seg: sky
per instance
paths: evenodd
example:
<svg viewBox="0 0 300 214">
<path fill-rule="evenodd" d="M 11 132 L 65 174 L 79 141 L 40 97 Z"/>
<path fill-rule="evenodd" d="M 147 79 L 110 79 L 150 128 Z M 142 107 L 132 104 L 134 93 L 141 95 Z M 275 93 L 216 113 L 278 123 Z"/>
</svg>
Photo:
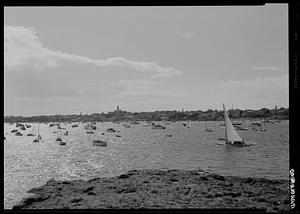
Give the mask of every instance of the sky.
<svg viewBox="0 0 300 214">
<path fill-rule="evenodd" d="M 120 109 L 133 112 L 164 110 L 193 110 L 222 109 L 223 102 L 229 108 L 250 109 L 288 107 L 288 4 L 269 4 L 264 6 L 188 7 L 38 7 L 4 7 L 4 115 L 19 115 L 28 116 L 39 115 L 93 113 L 113 111 L 119 105 Z"/>
</svg>

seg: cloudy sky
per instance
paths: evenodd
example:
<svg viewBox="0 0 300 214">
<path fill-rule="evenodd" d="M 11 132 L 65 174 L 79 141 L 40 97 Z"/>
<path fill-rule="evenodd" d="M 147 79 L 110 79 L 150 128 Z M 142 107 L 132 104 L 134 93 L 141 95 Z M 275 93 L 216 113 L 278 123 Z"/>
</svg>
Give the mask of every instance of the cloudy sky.
<svg viewBox="0 0 300 214">
<path fill-rule="evenodd" d="M 119 104 L 121 109 L 129 111 L 182 110 L 194 110 L 221 109 L 223 102 L 229 107 L 258 109 L 264 107 L 272 108 L 276 105 L 280 107 L 288 107 L 288 8 L 283 4 L 249 7 L 43 7 L 5 7 L 4 12 L 4 115 L 24 115 L 90 113 L 113 111 Z"/>
</svg>

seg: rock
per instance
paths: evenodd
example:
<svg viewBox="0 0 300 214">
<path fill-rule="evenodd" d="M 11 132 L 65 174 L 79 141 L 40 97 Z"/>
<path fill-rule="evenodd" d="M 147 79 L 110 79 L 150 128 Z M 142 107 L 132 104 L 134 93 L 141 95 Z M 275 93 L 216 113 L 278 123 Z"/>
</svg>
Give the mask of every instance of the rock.
<svg viewBox="0 0 300 214">
<path fill-rule="evenodd" d="M 69 181 L 62 181 L 62 184 L 71 184 L 71 182 Z"/>
<path fill-rule="evenodd" d="M 86 194 L 91 195 L 96 195 L 96 193 L 94 192 L 89 192 Z"/>
<path fill-rule="evenodd" d="M 82 198 L 75 198 L 71 200 L 70 199 L 70 203 L 77 203 L 83 200 Z"/>
<path fill-rule="evenodd" d="M 212 173 L 214 174 L 210 174 L 209 177 L 211 177 L 215 179 L 216 180 L 225 181 L 225 177 L 217 174 Z"/>
<path fill-rule="evenodd" d="M 127 188 L 122 192 L 127 193 L 136 192 L 137 190 L 137 188 L 135 187 L 131 187 Z"/>
<path fill-rule="evenodd" d="M 169 172 L 162 170 L 148 170 L 133 170 L 119 176 L 107 178 L 96 178 L 88 181 L 80 180 L 64 181 L 58 182 L 52 179 L 42 186 L 34 189 L 30 192 L 37 194 L 33 197 L 28 197 L 12 208 L 15 209 L 63 209 L 85 208 L 89 209 L 118 208 L 185 208 L 211 208 L 216 205 L 219 208 L 250 208 L 262 206 L 268 207 L 268 211 L 273 212 L 278 212 L 281 210 L 288 211 L 290 202 L 288 196 L 288 181 L 281 181 L 280 185 L 274 184 L 267 179 L 245 178 L 230 176 L 223 176 L 215 174 L 203 173 L 199 171 L 177 170 L 169 170 Z M 120 197 L 124 199 L 119 201 Z M 277 188 L 275 192 L 274 186 Z"/>
<path fill-rule="evenodd" d="M 207 198 L 213 198 L 215 197 L 211 194 L 208 194 L 204 197 Z"/>
<path fill-rule="evenodd" d="M 266 202 L 266 200 L 267 199 L 260 197 L 256 199 L 258 200 L 256 201 L 261 202 Z"/>
<path fill-rule="evenodd" d="M 224 195 L 220 193 L 217 193 L 216 192 L 215 197 L 222 197 Z"/>
<path fill-rule="evenodd" d="M 137 188 L 135 187 L 130 187 L 126 188 L 118 187 L 117 189 L 117 193 L 127 193 L 136 192 Z"/>
<path fill-rule="evenodd" d="M 205 176 L 201 176 L 197 179 L 200 181 L 208 181 L 209 179 Z"/>
<path fill-rule="evenodd" d="M 183 193 L 184 195 L 188 195 L 191 190 L 190 186 L 189 188 L 188 186 L 187 188 Z"/>
<path fill-rule="evenodd" d="M 173 182 L 178 182 L 178 179 L 173 177 L 174 178 L 170 178 L 170 181 Z"/>
<path fill-rule="evenodd" d="M 255 180 L 252 178 L 248 178 L 243 182 L 246 183 L 253 183 Z"/>
<path fill-rule="evenodd" d="M 236 197 L 238 197 L 242 195 L 242 193 L 240 192 L 231 192 L 231 196 L 235 198 Z"/>
<path fill-rule="evenodd" d="M 125 179 L 131 177 L 127 174 L 122 174 L 118 177 L 121 179 Z"/>
<path fill-rule="evenodd" d="M 94 178 L 87 181 L 89 183 L 93 182 L 97 180 L 100 180 L 102 178 Z"/>
<path fill-rule="evenodd" d="M 36 196 L 25 198 L 27 199 L 24 199 L 20 202 L 21 203 L 13 207 L 13 209 L 20 209 L 24 207 L 32 204 L 36 202 L 39 202 L 47 200 L 50 196 L 40 195 L 34 195 Z"/>
<path fill-rule="evenodd" d="M 85 193 L 86 193 L 94 189 L 94 186 L 90 186 L 92 187 L 89 187 L 82 191 Z"/>
</svg>

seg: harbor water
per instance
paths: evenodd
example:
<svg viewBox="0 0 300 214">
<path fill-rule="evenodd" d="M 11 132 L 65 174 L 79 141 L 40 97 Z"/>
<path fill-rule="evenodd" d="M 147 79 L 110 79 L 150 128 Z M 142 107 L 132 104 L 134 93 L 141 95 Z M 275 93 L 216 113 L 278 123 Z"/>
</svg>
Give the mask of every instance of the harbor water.
<svg viewBox="0 0 300 214">
<path fill-rule="evenodd" d="M 5 138 L 4 143 L 4 208 L 9 209 L 23 198 L 31 195 L 25 192 L 33 188 L 42 185 L 51 178 L 58 180 L 82 179 L 86 180 L 96 177 L 108 177 L 118 175 L 132 169 L 202 169 L 224 175 L 247 177 L 262 177 L 272 179 L 288 179 L 289 165 L 289 121 L 284 121 L 272 124 L 268 123 L 262 125 L 267 131 L 242 130 L 238 132 L 245 142 L 252 145 L 247 147 L 234 147 L 226 146 L 223 141 L 219 141 L 218 138 L 225 138 L 224 127 L 219 125 L 224 122 L 207 121 L 207 125 L 201 121 L 191 121 L 191 128 L 184 127 L 181 122 L 169 123 L 159 122 L 167 129 L 154 129 L 136 124 L 126 129 L 122 123 L 118 124 L 109 122 L 103 123 L 97 123 L 97 129 L 95 134 L 87 134 L 82 124 L 78 122 L 78 127 L 72 128 L 72 124 L 61 125 L 69 131 L 69 136 L 61 136 L 67 143 L 63 146 L 55 141 L 57 134 L 53 133 L 58 127 L 49 127 L 49 124 L 40 123 L 41 142 L 33 142 L 34 137 L 25 136 L 30 132 L 30 128 L 22 132 L 24 136 L 15 136 L 11 131 L 18 128 L 5 122 L 4 127 Z M 93 146 L 93 140 L 97 138 L 108 141 L 107 147 Z M 120 132 L 106 132 L 106 128 L 114 128 Z M 203 131 L 206 126 L 214 131 L 210 132 Z M 30 124 L 36 128 L 39 124 Z M 106 135 L 101 135 L 102 131 Z"/>
</svg>

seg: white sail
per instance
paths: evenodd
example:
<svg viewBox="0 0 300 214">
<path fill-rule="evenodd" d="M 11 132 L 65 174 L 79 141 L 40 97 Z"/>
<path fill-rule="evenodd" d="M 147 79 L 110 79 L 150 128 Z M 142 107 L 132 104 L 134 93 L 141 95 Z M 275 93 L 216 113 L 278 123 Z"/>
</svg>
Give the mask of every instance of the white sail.
<svg viewBox="0 0 300 214">
<path fill-rule="evenodd" d="M 244 141 L 242 139 L 237 132 L 233 126 L 225 109 L 225 107 L 223 103 L 224 117 L 225 123 L 226 141 L 236 142 L 236 141 L 240 142 Z"/>
</svg>

